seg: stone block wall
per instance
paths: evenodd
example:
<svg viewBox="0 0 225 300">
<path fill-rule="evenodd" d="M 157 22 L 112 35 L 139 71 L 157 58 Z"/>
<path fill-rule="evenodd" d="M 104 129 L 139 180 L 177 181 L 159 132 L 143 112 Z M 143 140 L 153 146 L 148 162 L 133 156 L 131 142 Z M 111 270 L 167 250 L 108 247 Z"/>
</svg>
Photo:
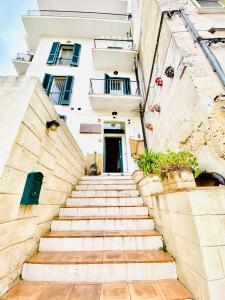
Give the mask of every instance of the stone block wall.
<svg viewBox="0 0 225 300">
<path fill-rule="evenodd" d="M 50 229 L 51 220 L 58 215 L 59 207 L 63 205 L 84 172 L 85 159 L 79 147 L 64 122 L 60 120 L 37 79 L 28 77 L 0 77 L 0 101 L 1 105 L 0 116 L 0 231 L 0 296 L 20 277 L 23 262 L 37 250 L 39 239 L 42 234 Z M 27 176 L 29 172 L 42 172 L 44 177 L 38 206 L 21 206 L 20 202 Z M 60 122 L 60 126 L 56 132 L 46 129 L 46 122 L 55 119 Z"/>
<path fill-rule="evenodd" d="M 152 196 L 151 209 L 157 229 L 162 233 L 168 250 L 176 259 L 177 272 L 179 280 L 187 287 L 197 300 L 221 300 L 225 299 L 225 208 L 225 188 L 221 187 L 214 187 L 212 188 L 199 188 L 187 191 L 164 193 Z"/>
</svg>

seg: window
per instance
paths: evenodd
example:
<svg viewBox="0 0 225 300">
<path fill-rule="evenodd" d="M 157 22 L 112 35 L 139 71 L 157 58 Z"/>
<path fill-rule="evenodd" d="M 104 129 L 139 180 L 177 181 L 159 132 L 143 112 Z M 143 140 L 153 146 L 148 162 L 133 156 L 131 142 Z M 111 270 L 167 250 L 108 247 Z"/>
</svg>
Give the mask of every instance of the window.
<svg viewBox="0 0 225 300">
<path fill-rule="evenodd" d="M 131 93 L 130 79 L 128 78 L 119 78 L 111 77 L 106 74 L 105 75 L 105 80 L 104 91 L 106 94 L 121 95 L 130 95 Z"/>
<path fill-rule="evenodd" d="M 67 116 L 65 115 L 58 115 L 60 119 L 64 120 L 65 123 L 67 119 Z"/>
<path fill-rule="evenodd" d="M 81 49 L 81 45 L 76 43 L 77 44 L 71 45 L 65 45 L 61 44 L 58 42 L 54 42 L 52 45 L 47 62 L 48 65 L 54 65 L 58 64 L 59 65 L 65 65 L 77 67 L 79 66 L 80 53 Z"/>
<path fill-rule="evenodd" d="M 225 7 L 225 0 L 195 0 L 195 1 L 200 7 L 207 8 L 216 8 Z"/>
<path fill-rule="evenodd" d="M 51 89 L 49 95 L 50 101 L 55 105 L 61 105 L 61 101 L 63 96 L 65 87 L 66 79 L 65 77 L 54 77 Z"/>
<path fill-rule="evenodd" d="M 74 77 L 72 76 L 54 76 L 50 74 L 45 74 L 43 81 L 43 87 L 48 95 L 51 102 L 55 105 L 69 105 L 70 103 L 71 96 L 72 92 Z"/>
<path fill-rule="evenodd" d="M 61 48 L 59 56 L 57 62 L 57 64 L 62 65 L 70 65 L 72 59 L 73 53 L 73 46 L 62 45 Z"/>
</svg>

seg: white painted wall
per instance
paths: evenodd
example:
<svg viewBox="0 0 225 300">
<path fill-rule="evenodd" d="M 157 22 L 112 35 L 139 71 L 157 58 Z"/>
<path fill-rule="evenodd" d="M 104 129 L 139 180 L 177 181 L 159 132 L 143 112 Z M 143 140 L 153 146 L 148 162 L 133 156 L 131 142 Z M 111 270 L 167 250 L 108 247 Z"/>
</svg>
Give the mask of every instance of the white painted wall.
<svg viewBox="0 0 225 300">
<path fill-rule="evenodd" d="M 88 93 L 89 95 L 90 78 L 103 79 L 106 72 L 109 76 L 113 76 L 114 69 L 108 70 L 96 70 L 93 65 L 92 49 L 94 46 L 94 42 L 92 39 L 68 39 L 60 38 L 44 37 L 41 40 L 35 54 L 34 58 L 27 71 L 26 76 L 37 76 L 42 81 L 45 73 L 61 76 L 75 76 L 70 106 L 55 106 L 58 113 L 67 116 L 67 124 L 73 135 L 78 141 L 80 146 L 84 153 L 92 153 L 97 150 L 98 154 L 103 154 L 103 134 L 79 134 L 80 123 L 98 123 L 98 119 L 101 119 L 101 124 L 105 121 L 113 121 L 112 115 L 113 109 L 106 111 L 97 112 L 92 110 L 90 103 Z M 48 65 L 46 64 L 52 45 L 52 43 L 56 41 L 65 44 L 70 40 L 71 44 L 78 43 L 82 44 L 79 67 L 74 67 L 58 65 Z M 118 111 L 118 115 L 117 120 L 125 122 L 127 124 L 126 129 L 126 142 L 123 147 L 124 165 L 126 165 L 126 161 L 128 161 L 128 167 L 124 168 L 124 171 L 132 172 L 136 166 L 133 159 L 130 156 L 129 137 L 135 138 L 139 135 L 142 137 L 142 132 L 140 118 L 138 112 L 122 112 Z M 118 77 L 128 77 L 132 80 L 136 80 L 134 72 L 127 72 L 116 70 L 119 72 Z M 129 126 L 127 120 L 131 118 L 131 123 Z M 81 108 L 80 112 L 77 108 Z"/>
</svg>

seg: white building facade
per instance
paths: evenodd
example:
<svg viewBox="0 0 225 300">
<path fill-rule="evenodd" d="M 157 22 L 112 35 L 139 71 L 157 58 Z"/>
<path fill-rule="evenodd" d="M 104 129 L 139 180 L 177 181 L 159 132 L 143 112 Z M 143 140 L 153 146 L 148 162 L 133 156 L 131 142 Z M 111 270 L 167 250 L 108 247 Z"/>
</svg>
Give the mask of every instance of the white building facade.
<svg viewBox="0 0 225 300">
<path fill-rule="evenodd" d="M 141 87 L 136 76 L 135 65 L 137 54 L 132 38 L 132 17 L 128 12 L 128 1 L 122 0 L 83 0 L 65 1 L 38 0 L 39 11 L 28 11 L 26 15 L 22 17 L 27 35 L 26 38 L 30 55 L 19 54 L 13 62 L 19 75 L 34 76 L 39 78 L 50 100 L 55 106 L 57 113 L 64 119 L 73 135 L 86 155 L 94 158 L 95 151 L 99 157 L 102 172 L 132 172 L 136 167 L 135 160 L 131 157 L 130 140 L 143 140 L 139 106 L 142 100 L 142 94 Z"/>
</svg>

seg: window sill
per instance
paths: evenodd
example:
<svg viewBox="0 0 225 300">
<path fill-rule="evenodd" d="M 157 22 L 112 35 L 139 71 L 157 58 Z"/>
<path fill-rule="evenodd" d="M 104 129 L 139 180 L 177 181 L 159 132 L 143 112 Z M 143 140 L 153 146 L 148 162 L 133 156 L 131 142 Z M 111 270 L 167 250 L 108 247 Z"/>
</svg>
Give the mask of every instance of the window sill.
<svg viewBox="0 0 225 300">
<path fill-rule="evenodd" d="M 213 7 L 209 8 L 205 7 L 202 7 L 198 8 L 198 13 L 201 14 L 224 14 L 225 12 L 225 7 L 219 7 L 211 8 Z"/>
</svg>

